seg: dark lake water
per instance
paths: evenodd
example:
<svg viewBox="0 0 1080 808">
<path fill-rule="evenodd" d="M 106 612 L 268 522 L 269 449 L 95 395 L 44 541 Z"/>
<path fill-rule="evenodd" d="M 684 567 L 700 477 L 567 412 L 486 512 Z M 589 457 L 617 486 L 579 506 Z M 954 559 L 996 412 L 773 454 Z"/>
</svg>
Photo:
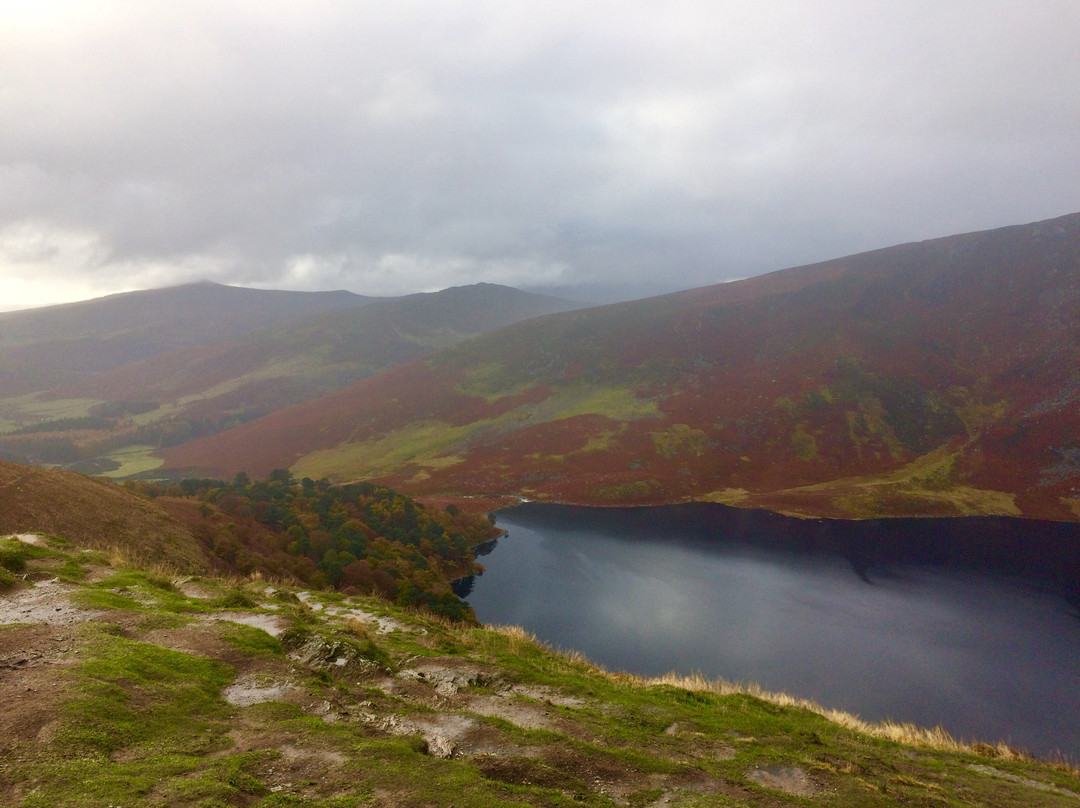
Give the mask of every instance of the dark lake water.
<svg viewBox="0 0 1080 808">
<path fill-rule="evenodd" d="M 596 509 L 528 504 L 497 513 L 497 524 L 509 532 L 482 561 L 488 570 L 476 579 L 467 598 L 482 622 L 523 626 L 554 646 L 578 650 L 605 667 L 647 675 L 675 671 L 761 684 L 875 720 L 889 718 L 929 727 L 939 725 L 967 740 L 1004 741 L 1037 754 L 1080 759 L 1080 526 L 993 518 L 845 522 L 791 519 L 765 513 L 702 504 L 636 509 Z"/>
</svg>

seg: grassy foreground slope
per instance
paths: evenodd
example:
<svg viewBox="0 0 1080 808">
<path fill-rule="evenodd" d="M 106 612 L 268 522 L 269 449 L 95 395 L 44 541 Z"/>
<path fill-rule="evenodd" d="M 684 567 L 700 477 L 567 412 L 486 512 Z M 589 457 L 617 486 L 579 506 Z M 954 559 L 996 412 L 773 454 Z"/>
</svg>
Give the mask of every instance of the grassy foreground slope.
<svg viewBox="0 0 1080 808">
<path fill-rule="evenodd" d="M 645 504 L 699 499 L 805 515 L 843 517 L 998 514 L 1080 520 L 1080 213 L 1060 219 L 900 246 L 679 294 L 558 315 L 513 326 L 365 381 L 339 393 L 164 452 L 166 468 L 224 475 L 243 469 L 259 475 L 274 467 L 341 480 L 379 479 L 400 490 L 426 494 L 508 494 L 580 504 Z"/>
<path fill-rule="evenodd" d="M 265 580 L 179 575 L 167 565 L 133 566 L 59 537 L 23 534 L 0 538 L 0 700 L 0 804 L 15 807 L 234 806 L 336 808 L 359 806 L 791 806 L 1074 806 L 1080 798 L 1080 775 L 1071 767 L 1034 761 L 999 745 L 959 745 L 941 733 L 891 726 L 866 727 L 854 719 L 786 699 L 695 680 L 644 681 L 603 671 L 576 656 L 552 652 L 518 629 L 479 627 L 400 610 L 375 599 L 307 591 Z"/>
</svg>

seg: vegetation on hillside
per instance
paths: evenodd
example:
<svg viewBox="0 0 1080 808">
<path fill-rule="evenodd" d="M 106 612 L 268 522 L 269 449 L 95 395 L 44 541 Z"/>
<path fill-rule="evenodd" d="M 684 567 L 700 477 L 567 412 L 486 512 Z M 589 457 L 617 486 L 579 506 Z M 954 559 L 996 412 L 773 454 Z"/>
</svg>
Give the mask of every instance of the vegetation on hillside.
<svg viewBox="0 0 1080 808">
<path fill-rule="evenodd" d="M 846 518 L 996 514 L 1075 522 L 1080 512 L 1080 448 L 1076 428 L 1080 398 L 1080 213 L 1056 220 L 899 246 L 712 287 L 532 320 L 473 339 L 324 398 L 162 451 L 162 473 L 231 475 L 239 466 L 257 474 L 285 465 L 299 475 L 374 479 L 414 495 L 510 494 L 574 504 L 638 505 L 714 499 L 808 516 Z"/>
<path fill-rule="evenodd" d="M 373 594 L 405 606 L 424 608 L 454 619 L 474 620 L 470 607 L 453 593 L 452 581 L 480 572 L 473 549 L 501 533 L 486 515 L 462 512 L 453 504 L 430 508 L 387 488 L 366 483 L 333 487 L 325 480 L 294 480 L 282 469 L 257 482 L 240 473 L 231 482 L 202 479 L 176 483 L 130 482 L 121 485 L 68 472 L 0 462 L 0 534 L 40 533 L 65 536 L 80 546 L 118 555 L 132 562 L 188 574 L 208 572 L 265 578 L 354 593 Z"/>
<path fill-rule="evenodd" d="M 375 300 L 347 294 L 274 293 L 218 287 L 210 284 L 106 299 L 68 307 L 50 307 L 24 314 L 23 322 L 0 316 L 0 437 L 0 459 L 61 467 L 86 473 L 128 477 L 161 464 L 146 457 L 150 453 L 241 425 L 267 414 L 334 391 L 435 350 L 522 319 L 576 307 L 572 302 L 491 284 L 451 288 L 439 292 Z M 168 318 L 155 323 L 151 315 L 175 300 Z M 81 355 L 96 347 L 94 362 Z M 20 352 L 33 352 L 33 360 L 15 357 Z M 137 463 L 130 460 L 136 451 L 143 453 Z"/>
<path fill-rule="evenodd" d="M 483 569 L 475 562 L 472 548 L 499 534 L 488 517 L 465 514 L 452 505 L 442 510 L 430 509 L 388 488 L 367 483 L 333 486 L 325 479 L 294 482 L 287 470 L 276 470 L 265 481 L 253 481 L 241 472 L 231 482 L 189 478 L 178 483 L 128 482 L 125 488 L 150 498 L 190 527 L 218 571 L 246 575 L 256 572 L 278 579 L 294 579 L 318 588 L 332 587 L 349 594 L 374 594 L 403 606 L 422 607 L 454 619 L 472 619 L 472 610 L 452 592 L 451 582 Z"/>
</svg>

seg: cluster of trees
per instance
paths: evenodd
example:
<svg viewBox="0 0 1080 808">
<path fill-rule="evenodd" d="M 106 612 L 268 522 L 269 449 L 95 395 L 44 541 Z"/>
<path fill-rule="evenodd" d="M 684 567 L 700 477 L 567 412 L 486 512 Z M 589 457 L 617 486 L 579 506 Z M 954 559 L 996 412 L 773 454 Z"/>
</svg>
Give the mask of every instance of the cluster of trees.
<svg viewBox="0 0 1080 808">
<path fill-rule="evenodd" d="M 287 470 L 277 470 L 265 481 L 252 481 L 243 472 L 231 481 L 190 479 L 171 484 L 152 482 L 128 482 L 127 487 L 156 499 L 175 515 L 185 518 L 222 570 L 247 574 L 256 571 L 275 576 L 296 578 L 313 586 L 331 586 L 345 592 L 377 594 L 405 606 L 423 607 L 455 619 L 472 619 L 472 609 L 452 592 L 451 581 L 480 571 L 472 549 L 499 534 L 487 517 L 464 514 L 452 506 L 444 510 L 429 508 L 388 488 L 367 483 L 334 486 L 325 480 L 293 480 Z"/>
</svg>

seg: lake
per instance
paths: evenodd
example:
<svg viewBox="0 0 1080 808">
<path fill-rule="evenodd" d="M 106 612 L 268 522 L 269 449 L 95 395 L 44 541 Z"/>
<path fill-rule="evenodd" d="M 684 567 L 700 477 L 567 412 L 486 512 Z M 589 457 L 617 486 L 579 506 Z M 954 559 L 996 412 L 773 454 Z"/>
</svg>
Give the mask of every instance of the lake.
<svg viewBox="0 0 1080 808">
<path fill-rule="evenodd" d="M 482 561 L 487 571 L 473 581 L 467 599 L 484 623 L 521 625 L 552 646 L 577 650 L 606 668 L 653 676 L 671 671 L 760 684 L 874 720 L 891 719 L 929 727 L 940 725 L 962 739 L 1000 741 L 1044 756 L 1057 754 L 1080 761 L 1080 526 L 999 518 L 852 521 L 806 520 L 706 504 L 626 509 L 599 509 L 530 503 L 497 513 L 497 524 L 509 532 Z"/>
</svg>

